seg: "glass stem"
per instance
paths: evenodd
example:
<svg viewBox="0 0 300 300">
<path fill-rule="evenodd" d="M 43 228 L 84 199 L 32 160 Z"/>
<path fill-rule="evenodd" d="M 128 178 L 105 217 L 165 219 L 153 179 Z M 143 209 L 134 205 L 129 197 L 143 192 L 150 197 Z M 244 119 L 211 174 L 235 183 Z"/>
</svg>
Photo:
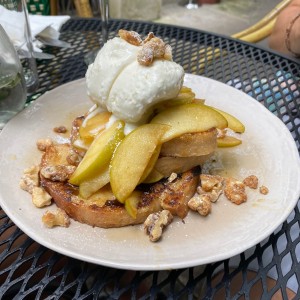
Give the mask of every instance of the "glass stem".
<svg viewBox="0 0 300 300">
<path fill-rule="evenodd" d="M 33 55 L 34 51 L 33 45 L 33 41 L 31 31 L 29 18 L 27 8 L 27 4 L 26 0 L 21 0 L 22 8 L 24 12 L 24 23 L 25 21 L 24 28 L 24 33 L 29 56 L 26 61 L 25 66 L 26 64 L 25 72 L 24 72 L 28 95 L 34 92 L 37 88 L 39 84 L 36 61 Z"/>
<path fill-rule="evenodd" d="M 108 22 L 109 8 L 109 4 L 108 0 L 99 0 L 99 5 L 101 17 L 102 27 L 102 42 L 103 44 L 107 42 L 108 38 Z"/>
</svg>

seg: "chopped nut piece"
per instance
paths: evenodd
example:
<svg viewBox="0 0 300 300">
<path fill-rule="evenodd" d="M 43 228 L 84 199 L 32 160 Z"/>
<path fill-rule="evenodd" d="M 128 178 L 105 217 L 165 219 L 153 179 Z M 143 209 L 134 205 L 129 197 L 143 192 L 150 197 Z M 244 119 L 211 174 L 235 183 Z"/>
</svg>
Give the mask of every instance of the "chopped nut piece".
<svg viewBox="0 0 300 300">
<path fill-rule="evenodd" d="M 74 166 L 78 166 L 78 165 L 82 159 L 82 156 L 77 153 L 77 152 L 72 149 L 71 149 L 69 154 L 66 159 L 69 164 Z"/>
<path fill-rule="evenodd" d="M 133 31 L 129 31 L 122 29 L 121 28 L 118 32 L 118 34 L 120 37 L 122 39 L 133 45 L 138 46 L 142 45 L 143 42 L 140 36 L 137 32 Z"/>
<path fill-rule="evenodd" d="M 49 166 L 43 167 L 40 171 L 41 175 L 44 177 L 53 181 L 56 181 L 63 182 L 68 180 L 75 170 L 76 168 L 75 166 L 61 165 L 57 165 L 53 166 Z"/>
<path fill-rule="evenodd" d="M 264 195 L 268 194 L 269 193 L 269 189 L 265 186 L 261 186 L 259 189 L 260 193 Z"/>
<path fill-rule="evenodd" d="M 220 176 L 216 175 L 201 174 L 200 177 L 201 184 L 202 185 L 197 188 L 197 192 L 200 194 L 205 194 L 210 193 L 210 196 L 211 202 L 216 202 L 220 196 L 223 192 L 223 186 L 224 178 Z"/>
<path fill-rule="evenodd" d="M 144 40 L 143 42 L 144 44 L 148 42 L 153 38 L 155 37 L 154 33 L 153 32 L 149 32 L 147 36 Z"/>
<path fill-rule="evenodd" d="M 32 201 L 35 206 L 39 208 L 46 207 L 44 206 L 49 206 L 51 203 L 51 197 L 43 188 L 39 187 L 34 187 L 32 193 Z"/>
<path fill-rule="evenodd" d="M 199 214 L 203 216 L 207 216 L 211 211 L 211 195 L 209 194 L 202 194 L 200 195 L 196 195 L 189 200 L 188 204 L 189 208 L 193 210 L 198 212 Z"/>
<path fill-rule="evenodd" d="M 176 179 L 178 175 L 177 174 L 173 172 L 173 174 L 172 172 L 168 179 L 168 182 L 172 182 Z"/>
<path fill-rule="evenodd" d="M 220 196 L 223 192 L 223 188 L 222 186 L 220 190 L 212 190 L 212 192 L 210 194 L 210 198 L 211 202 L 216 202 L 219 198 Z"/>
<path fill-rule="evenodd" d="M 244 184 L 249 187 L 253 189 L 257 189 L 258 185 L 258 179 L 255 175 L 251 175 L 247 177 L 243 180 L 243 182 Z"/>
<path fill-rule="evenodd" d="M 67 128 L 64 126 L 58 126 L 60 127 L 55 127 L 53 130 L 54 132 L 59 133 L 66 133 L 67 132 Z"/>
<path fill-rule="evenodd" d="M 214 189 L 218 189 L 218 190 L 222 187 L 224 180 L 224 178 L 218 175 L 214 175 L 202 174 L 200 175 L 201 185 L 202 189 L 206 192 L 210 192 Z"/>
<path fill-rule="evenodd" d="M 215 189 L 210 192 L 205 192 L 201 187 L 200 185 L 198 188 L 197 186 L 197 192 L 199 195 L 206 194 L 204 195 L 209 195 L 210 199 L 210 201 L 214 203 L 218 200 L 220 196 L 223 192 L 223 185 L 220 189 L 220 190 Z"/>
<path fill-rule="evenodd" d="M 247 196 L 245 191 L 245 187 L 244 183 L 233 178 L 228 178 L 227 180 L 226 178 L 224 192 L 226 197 L 232 202 L 238 205 L 239 205 L 242 203 L 247 201 Z"/>
<path fill-rule="evenodd" d="M 155 213 L 150 214 L 147 218 L 144 223 L 144 229 L 145 233 L 149 235 L 149 237 L 150 241 L 155 242 L 159 240 L 161 238 L 162 234 L 164 228 L 172 222 L 173 218 L 172 214 L 167 210 L 162 210 L 162 211 Z"/>
<path fill-rule="evenodd" d="M 54 142 L 50 139 L 38 139 L 36 143 L 38 150 L 43 151 L 45 151 L 47 148 L 48 147 L 52 145 L 53 143 Z"/>
<path fill-rule="evenodd" d="M 70 219 L 68 215 L 65 212 L 65 211 L 59 208 L 57 208 L 57 210 L 53 212 L 47 211 L 46 212 L 42 217 L 42 221 L 47 227 L 52 228 L 56 226 L 69 227 L 70 223 Z"/>
<path fill-rule="evenodd" d="M 138 46 L 142 46 L 138 53 L 137 57 L 137 61 L 142 65 L 148 66 L 152 64 L 154 58 L 161 58 L 172 61 L 172 49 L 170 45 L 166 45 L 163 40 L 157 37 L 151 31 L 147 36 L 144 41 L 143 41 L 138 33 L 134 31 L 129 31 L 121 29 L 118 33 L 121 39 L 122 39 L 133 45 Z"/>
<path fill-rule="evenodd" d="M 160 38 L 154 37 L 152 39 L 143 45 L 141 49 L 138 53 L 137 58 L 138 62 L 142 65 L 148 66 L 152 64 L 154 58 L 164 58 L 164 57 L 166 50 L 166 45 Z M 170 57 L 171 55 L 169 46 L 168 45 L 167 53 L 167 57 Z"/>
<path fill-rule="evenodd" d="M 33 188 L 39 186 L 39 174 L 38 176 L 39 170 L 39 166 L 33 166 L 29 168 L 24 170 L 23 172 L 23 176 L 21 177 L 20 184 L 19 184 L 22 189 L 32 194 Z"/>
</svg>

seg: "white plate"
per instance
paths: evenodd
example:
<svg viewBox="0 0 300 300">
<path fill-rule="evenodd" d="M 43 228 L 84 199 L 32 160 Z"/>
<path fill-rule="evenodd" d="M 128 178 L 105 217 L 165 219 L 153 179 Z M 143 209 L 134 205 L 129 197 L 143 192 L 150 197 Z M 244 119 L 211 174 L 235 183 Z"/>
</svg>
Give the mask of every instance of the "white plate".
<svg viewBox="0 0 300 300">
<path fill-rule="evenodd" d="M 257 191 L 251 191 L 247 203 L 237 206 L 222 197 L 213 207 L 212 214 L 205 218 L 190 212 L 184 223 L 178 219 L 166 230 L 162 240 L 157 243 L 151 243 L 140 226 L 131 226 L 119 229 L 107 229 L 95 228 L 73 221 L 69 228 L 46 229 L 42 224 L 41 217 L 46 209 L 38 209 L 33 206 L 30 195 L 19 188 L 19 180 L 24 169 L 39 162 L 40 153 L 36 150 L 35 143 L 37 139 L 49 137 L 58 138 L 52 129 L 60 125 L 69 125 L 74 117 L 86 111 L 91 105 L 86 95 L 84 79 L 75 81 L 59 87 L 45 94 L 7 124 L 0 136 L 0 204 L 12 221 L 29 236 L 41 244 L 57 252 L 82 260 L 107 266 L 125 269 L 155 270 L 181 268 L 199 265 L 225 259 L 240 253 L 258 243 L 271 234 L 288 216 L 296 204 L 300 193 L 300 166 L 298 152 L 294 141 L 284 124 L 260 104 L 240 91 L 210 79 L 187 74 L 185 84 L 193 89 L 199 98 L 205 98 L 207 103 L 231 113 L 240 119 L 246 125 L 246 132 L 242 136 L 243 144 L 235 148 L 218 150 L 218 155 L 229 174 L 241 179 L 254 173 L 259 176 L 260 183 L 268 187 L 270 191 L 265 197 Z"/>
</svg>

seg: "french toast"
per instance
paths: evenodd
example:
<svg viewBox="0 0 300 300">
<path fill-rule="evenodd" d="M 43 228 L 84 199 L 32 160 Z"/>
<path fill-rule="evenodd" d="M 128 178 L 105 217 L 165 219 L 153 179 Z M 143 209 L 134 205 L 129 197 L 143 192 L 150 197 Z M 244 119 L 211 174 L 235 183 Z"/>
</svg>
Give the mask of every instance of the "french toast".
<svg viewBox="0 0 300 300">
<path fill-rule="evenodd" d="M 217 141 L 216 139 L 217 135 L 217 131 L 214 127 L 210 129 L 202 132 L 188 133 L 183 134 L 180 136 L 164 143 L 163 144 L 160 153 L 161 156 L 166 157 L 190 157 L 208 155 L 214 152 L 217 146 Z"/>
<path fill-rule="evenodd" d="M 68 166 L 67 156 L 70 154 L 70 144 L 52 144 L 47 147 L 42 157 L 40 169 L 40 182 L 42 187 L 50 194 L 57 206 L 65 211 L 74 220 L 94 226 L 105 228 L 119 227 L 143 223 L 149 214 L 159 211 L 162 208 L 169 209 L 171 213 L 184 219 L 188 211 L 187 201 L 194 195 L 198 184 L 199 173 L 199 169 L 195 168 L 180 175 L 170 182 L 166 179 L 157 183 L 150 185 L 143 185 L 136 189 L 136 195 L 139 199 L 136 218 L 132 218 L 126 210 L 123 204 L 117 201 L 108 184 L 86 200 L 80 196 L 78 187 L 70 184 L 66 180 L 58 181 L 52 180 L 43 176 L 43 170 L 57 166 Z"/>
</svg>

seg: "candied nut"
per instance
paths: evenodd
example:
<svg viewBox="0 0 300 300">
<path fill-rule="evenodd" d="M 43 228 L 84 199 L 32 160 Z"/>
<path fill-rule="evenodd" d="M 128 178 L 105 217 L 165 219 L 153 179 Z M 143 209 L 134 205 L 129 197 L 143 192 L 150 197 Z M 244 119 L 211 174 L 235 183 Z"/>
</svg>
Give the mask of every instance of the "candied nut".
<svg viewBox="0 0 300 300">
<path fill-rule="evenodd" d="M 38 139 L 36 143 L 38 150 L 43 151 L 45 151 L 47 148 L 48 147 L 52 145 L 53 143 L 54 142 L 50 139 Z"/>
<path fill-rule="evenodd" d="M 142 45 L 143 42 L 140 36 L 137 32 L 133 31 L 129 31 L 122 29 L 121 28 L 118 32 L 118 34 L 120 37 L 122 39 L 133 45 L 138 46 Z"/>
<path fill-rule="evenodd" d="M 39 170 L 39 166 L 33 166 L 29 168 L 24 170 L 23 172 L 23 176 L 21 177 L 20 184 L 19 184 L 22 189 L 32 194 L 33 188 L 39 186 L 39 174 L 38 176 Z"/>
<path fill-rule="evenodd" d="M 239 205 L 242 203 L 247 201 L 247 197 L 244 183 L 233 178 L 228 178 L 227 180 L 226 178 L 224 192 L 226 197 L 232 202 L 238 205 Z"/>
<path fill-rule="evenodd" d="M 172 174 L 168 177 L 168 182 L 172 182 L 176 179 L 178 175 L 177 174 L 173 172 L 174 173 L 170 173 Z"/>
<path fill-rule="evenodd" d="M 219 198 L 220 196 L 223 192 L 223 188 L 219 189 L 221 190 L 212 190 L 212 192 L 210 194 L 210 198 L 211 202 L 216 202 Z"/>
<path fill-rule="evenodd" d="M 265 186 L 261 186 L 259 189 L 260 193 L 264 195 L 268 194 L 269 193 L 269 189 Z"/>
<path fill-rule="evenodd" d="M 151 65 L 155 57 L 156 58 L 163 58 L 165 54 L 166 45 L 160 38 L 154 37 L 153 38 L 142 46 L 137 55 L 137 59 L 139 63 L 139 64 L 147 66 Z"/>
<path fill-rule="evenodd" d="M 67 128 L 64 126 L 61 126 L 53 128 L 53 131 L 57 133 L 66 133 L 67 132 Z"/>
<path fill-rule="evenodd" d="M 63 209 L 57 208 L 57 210 L 53 212 L 47 211 L 46 212 L 42 217 L 42 221 L 46 227 L 51 228 L 52 228 L 56 226 L 69 227 L 70 223 L 70 219 L 69 217 Z"/>
<path fill-rule="evenodd" d="M 137 59 L 138 63 L 142 65 L 148 66 L 152 64 L 154 57 L 153 52 L 151 48 L 144 48 L 138 52 Z"/>
<path fill-rule="evenodd" d="M 151 40 L 143 45 L 143 48 L 151 48 L 153 52 L 154 57 L 157 58 L 161 58 L 163 57 L 165 53 L 165 49 L 166 45 L 163 41 L 163 40 L 157 37 L 153 37 Z"/>
<path fill-rule="evenodd" d="M 212 202 L 216 202 L 219 198 L 220 196 L 223 192 L 223 185 L 219 190 L 217 189 L 213 189 L 212 191 L 208 192 L 204 191 L 201 186 L 198 186 L 197 189 L 197 193 L 200 195 L 204 194 L 209 195 L 211 203 Z"/>
<path fill-rule="evenodd" d="M 167 210 L 162 210 L 162 211 L 150 214 L 147 218 L 144 223 L 144 229 L 145 233 L 149 235 L 149 237 L 150 241 L 155 242 L 159 240 L 161 238 L 162 234 L 164 228 L 172 222 L 173 218 L 172 214 Z"/>
<path fill-rule="evenodd" d="M 211 202 L 216 202 L 220 196 L 223 192 L 223 186 L 224 178 L 218 175 L 214 175 L 202 174 L 200 176 L 201 186 L 197 187 L 197 192 L 200 194 L 209 193 L 210 195 Z"/>
<path fill-rule="evenodd" d="M 251 176 L 246 177 L 243 181 L 244 184 L 249 187 L 253 189 L 257 189 L 258 185 L 258 180 L 257 176 L 253 175 L 249 175 Z"/>
<path fill-rule="evenodd" d="M 218 175 L 214 175 L 202 174 L 200 176 L 201 185 L 202 189 L 206 192 L 210 192 L 214 189 L 218 189 L 222 188 L 224 180 L 224 178 Z"/>
<path fill-rule="evenodd" d="M 32 193 L 32 201 L 35 206 L 39 208 L 46 207 L 44 206 L 48 206 L 51 204 L 51 200 L 52 198 L 43 188 L 39 187 L 34 187 Z"/>
<path fill-rule="evenodd" d="M 52 166 L 48 166 L 41 168 L 40 172 L 42 176 L 53 181 L 57 181 L 62 182 L 67 181 L 74 172 L 76 168 L 75 166 L 63 165 L 54 165 Z"/>
<path fill-rule="evenodd" d="M 147 36 L 144 40 L 143 42 L 144 44 L 148 42 L 153 38 L 155 37 L 154 33 L 153 32 L 149 32 Z"/>
<path fill-rule="evenodd" d="M 202 195 L 197 194 L 190 199 L 188 203 L 189 208 L 193 210 L 193 211 L 197 211 L 200 215 L 205 216 L 207 216 L 211 211 L 211 195 L 209 194 L 200 194 Z"/>
<path fill-rule="evenodd" d="M 72 149 L 71 149 L 67 157 L 66 158 L 67 162 L 71 165 L 75 166 L 79 166 L 78 165 L 81 161 L 82 160 L 82 156 L 77 153 L 77 152 Z"/>
<path fill-rule="evenodd" d="M 197 193 L 200 194 L 205 194 L 206 192 L 201 188 L 203 187 L 199 186 L 197 188 Z"/>
</svg>

